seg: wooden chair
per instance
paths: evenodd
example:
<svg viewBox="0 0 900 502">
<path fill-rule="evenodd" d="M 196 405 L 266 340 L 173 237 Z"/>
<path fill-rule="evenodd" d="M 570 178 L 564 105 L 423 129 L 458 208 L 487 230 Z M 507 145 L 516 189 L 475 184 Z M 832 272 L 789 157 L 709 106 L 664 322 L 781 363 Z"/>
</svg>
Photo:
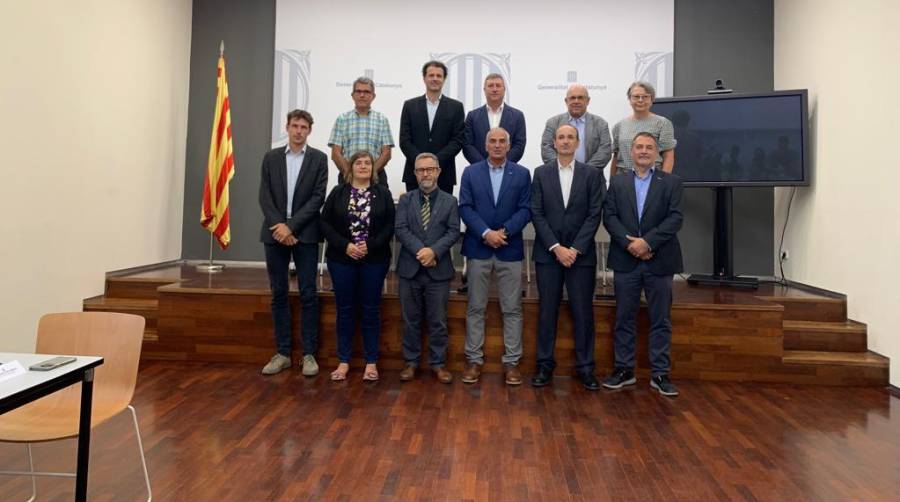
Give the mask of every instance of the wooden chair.
<svg viewBox="0 0 900 502">
<path fill-rule="evenodd" d="M 102 356 L 105 362 L 95 369 L 92 408 L 92 429 L 127 409 L 131 411 L 149 502 L 152 496 L 143 448 L 135 410 L 130 404 L 135 388 L 145 321 L 143 317 L 129 314 L 98 312 L 75 312 L 44 315 L 39 322 L 35 353 Z M 30 501 L 36 497 L 36 476 L 51 476 L 74 477 L 73 473 L 38 472 L 34 470 L 31 448 L 31 443 L 53 441 L 77 437 L 78 432 L 81 389 L 79 383 L 0 416 L 0 441 L 7 442 L 26 443 L 29 471 L 0 471 L 0 474 L 31 476 L 33 493 Z"/>
</svg>

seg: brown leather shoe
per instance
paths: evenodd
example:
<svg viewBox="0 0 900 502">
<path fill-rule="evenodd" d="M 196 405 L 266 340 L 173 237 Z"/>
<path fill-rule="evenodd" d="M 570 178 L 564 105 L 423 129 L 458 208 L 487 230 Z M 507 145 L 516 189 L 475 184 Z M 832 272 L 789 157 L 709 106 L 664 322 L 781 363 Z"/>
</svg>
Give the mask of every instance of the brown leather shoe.
<svg viewBox="0 0 900 502">
<path fill-rule="evenodd" d="M 415 378 L 416 370 L 416 366 L 412 365 L 407 365 L 400 373 L 399 377 L 402 382 L 410 381 Z"/>
<path fill-rule="evenodd" d="M 443 367 L 433 369 L 435 377 L 442 383 L 447 384 L 452 383 L 453 379 L 452 373 L 447 370 Z"/>
<path fill-rule="evenodd" d="M 522 375 L 516 366 L 507 366 L 505 373 L 505 383 L 508 385 L 521 385 L 523 381 Z"/>
<path fill-rule="evenodd" d="M 461 376 L 461 382 L 468 384 L 473 384 L 479 381 L 481 371 L 481 365 L 473 363 L 469 363 L 464 371 Z"/>
</svg>

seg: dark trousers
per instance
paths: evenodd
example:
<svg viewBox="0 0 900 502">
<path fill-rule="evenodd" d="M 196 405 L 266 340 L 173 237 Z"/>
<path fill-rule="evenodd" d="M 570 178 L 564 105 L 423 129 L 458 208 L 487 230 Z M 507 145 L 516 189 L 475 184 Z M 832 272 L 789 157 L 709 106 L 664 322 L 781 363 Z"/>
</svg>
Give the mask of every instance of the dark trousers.
<svg viewBox="0 0 900 502">
<path fill-rule="evenodd" d="M 375 364 L 378 358 L 381 322 L 380 311 L 383 284 L 390 264 L 378 264 L 358 263 L 348 264 L 330 260 L 327 264 L 334 290 L 336 309 L 337 351 L 339 361 L 343 363 L 349 362 L 352 350 L 352 342 L 355 329 L 355 319 L 358 311 L 363 342 L 365 360 L 367 364 Z"/>
<path fill-rule="evenodd" d="M 292 258 L 296 267 L 301 308 L 300 330 L 302 335 L 304 355 L 315 355 L 318 347 L 318 332 L 319 312 L 316 283 L 318 245 L 299 243 L 293 246 L 265 243 L 266 264 L 272 295 L 271 305 L 277 353 L 291 357 L 292 340 L 291 329 L 292 322 L 288 297 L 289 287 L 289 265 Z"/>
<path fill-rule="evenodd" d="M 405 360 L 407 364 L 418 366 L 420 363 L 422 347 L 422 335 L 421 328 L 424 318 L 428 328 L 429 338 L 429 366 L 435 369 L 445 365 L 448 342 L 447 315 L 447 306 L 449 299 L 450 281 L 436 281 L 430 278 L 422 267 L 412 279 L 399 278 L 399 294 L 404 327 L 402 346 Z"/>
<path fill-rule="evenodd" d="M 614 290 L 616 302 L 616 313 L 614 333 L 615 361 L 615 368 L 633 370 L 635 366 L 636 328 L 636 319 L 639 309 L 642 289 L 646 297 L 650 326 L 648 350 L 653 376 L 665 375 L 669 373 L 670 367 L 669 351 L 672 331 L 670 317 L 673 275 L 657 275 L 649 272 L 646 262 L 641 262 L 632 272 L 614 272 Z"/>
<path fill-rule="evenodd" d="M 594 355 L 595 339 L 595 332 L 593 310 L 593 298 L 595 283 L 594 267 L 575 267 L 567 268 L 558 263 L 537 263 L 536 267 L 539 296 L 539 311 L 536 356 L 537 369 L 552 372 L 556 366 L 554 355 L 557 332 L 558 314 L 563 292 L 563 285 L 565 284 L 568 296 L 572 321 L 572 331 L 575 353 L 575 372 L 581 374 L 593 372 L 595 367 Z"/>
</svg>

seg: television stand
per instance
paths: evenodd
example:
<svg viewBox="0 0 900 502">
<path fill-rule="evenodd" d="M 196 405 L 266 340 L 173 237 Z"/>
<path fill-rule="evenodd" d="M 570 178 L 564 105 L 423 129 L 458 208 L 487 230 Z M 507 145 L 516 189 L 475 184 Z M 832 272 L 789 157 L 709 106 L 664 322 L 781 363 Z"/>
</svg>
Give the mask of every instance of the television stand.
<svg viewBox="0 0 900 502">
<path fill-rule="evenodd" d="M 756 289 L 760 285 L 756 278 L 734 276 L 733 270 L 733 200 L 731 187 L 715 187 L 716 201 L 715 226 L 713 242 L 714 273 L 712 275 L 692 274 L 687 279 L 688 284 L 711 285 Z"/>
</svg>

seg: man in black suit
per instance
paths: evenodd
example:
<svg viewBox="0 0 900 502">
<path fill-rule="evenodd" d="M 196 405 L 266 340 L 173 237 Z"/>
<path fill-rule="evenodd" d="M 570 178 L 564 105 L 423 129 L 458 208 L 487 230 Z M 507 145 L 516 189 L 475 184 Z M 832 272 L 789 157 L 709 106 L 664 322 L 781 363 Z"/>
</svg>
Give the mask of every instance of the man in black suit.
<svg viewBox="0 0 900 502">
<path fill-rule="evenodd" d="M 669 379 L 671 328 L 670 315 L 673 275 L 682 271 L 682 256 L 677 234 L 681 227 L 683 218 L 680 208 L 682 185 L 679 177 L 656 169 L 654 165 L 659 146 L 651 133 L 641 132 L 634 136 L 631 153 L 635 171 L 619 173 L 612 178 L 604 210 L 604 224 L 611 238 L 608 260 L 609 267 L 613 269 L 616 304 L 616 318 L 614 331 L 615 361 L 614 373 L 603 382 L 604 387 L 615 389 L 636 383 L 634 374 L 636 335 L 636 317 L 640 306 L 641 290 L 645 293 L 650 321 L 649 356 L 652 370 L 651 387 L 670 397 L 679 393 Z"/>
<path fill-rule="evenodd" d="M 574 370 L 583 384 L 588 390 L 598 390 L 600 385 L 594 373 L 594 347 L 595 339 L 593 309 L 596 258 L 595 247 L 595 235 L 600 223 L 606 186 L 602 171 L 576 161 L 574 157 L 579 143 L 578 130 L 569 124 L 558 127 L 554 137 L 554 147 L 559 156 L 535 170 L 532 186 L 531 205 L 533 223 L 536 233 L 533 254 L 536 265 L 539 300 L 536 373 L 532 379 L 532 385 L 538 387 L 550 384 L 556 364 L 554 354 L 557 331 L 558 312 L 565 283 L 571 311 L 576 362 Z"/>
<path fill-rule="evenodd" d="M 456 182 L 455 157 L 461 151 L 464 140 L 464 110 L 461 102 L 442 95 L 442 90 L 447 74 L 447 66 L 439 61 L 428 61 L 422 68 L 423 79 L 426 87 L 426 94 L 406 101 L 402 108 L 399 137 L 400 147 L 406 158 L 402 181 L 406 184 L 406 190 L 411 191 L 419 187 L 414 172 L 416 157 L 421 153 L 426 152 L 435 154 L 442 171 L 437 183 L 440 189 L 452 194 Z"/>
<path fill-rule="evenodd" d="M 259 240 L 264 243 L 266 262 L 272 296 L 271 304 L 277 352 L 261 371 L 266 375 L 272 375 L 290 367 L 292 342 L 291 329 L 292 322 L 288 299 L 290 262 L 293 257 L 297 273 L 301 305 L 301 329 L 303 344 L 302 372 L 306 377 L 318 374 L 318 367 L 315 357 L 318 339 L 318 302 L 316 288 L 317 254 L 319 238 L 319 211 L 324 201 L 327 182 L 327 157 L 323 152 L 307 145 L 306 140 L 312 129 L 313 118 L 306 110 L 294 110 L 288 113 L 286 128 L 289 139 L 288 145 L 270 150 L 264 155 L 259 193 L 259 203 L 264 216 Z"/>
</svg>

